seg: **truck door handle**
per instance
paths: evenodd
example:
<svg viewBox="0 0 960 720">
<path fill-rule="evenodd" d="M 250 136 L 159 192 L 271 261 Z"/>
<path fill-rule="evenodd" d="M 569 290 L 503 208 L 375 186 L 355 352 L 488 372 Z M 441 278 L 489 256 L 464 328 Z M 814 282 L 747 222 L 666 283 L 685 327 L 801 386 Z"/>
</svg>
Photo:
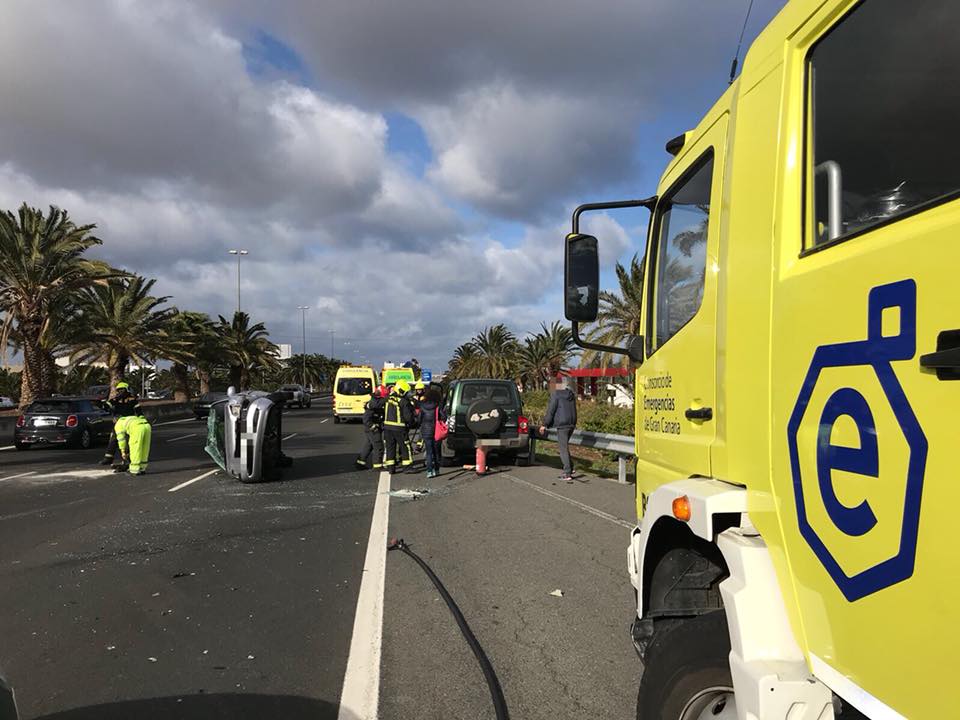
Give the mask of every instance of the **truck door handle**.
<svg viewBox="0 0 960 720">
<path fill-rule="evenodd" d="M 925 368 L 934 369 L 943 368 L 956 369 L 960 369 L 960 347 L 938 351 L 920 356 L 920 365 Z"/>
<path fill-rule="evenodd" d="M 939 333 L 937 340 L 937 348 L 935 352 L 922 355 L 919 361 L 921 367 L 926 369 L 935 370 L 938 378 L 942 380 L 955 380 L 960 379 L 960 330 L 948 330 Z"/>
<path fill-rule="evenodd" d="M 713 414 L 712 408 L 708 407 L 701 408 L 688 408 L 685 412 L 685 417 L 689 420 L 699 420 L 703 421 L 708 420 L 712 420 Z"/>
</svg>

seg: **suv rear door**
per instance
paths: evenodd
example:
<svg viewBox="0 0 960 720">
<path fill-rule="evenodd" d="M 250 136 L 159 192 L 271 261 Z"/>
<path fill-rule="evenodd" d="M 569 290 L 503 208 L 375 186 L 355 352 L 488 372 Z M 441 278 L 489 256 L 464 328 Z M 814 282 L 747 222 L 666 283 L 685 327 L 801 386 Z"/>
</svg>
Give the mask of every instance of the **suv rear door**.
<svg viewBox="0 0 960 720">
<path fill-rule="evenodd" d="M 469 380 L 460 382 L 456 411 L 456 426 L 458 430 L 466 430 L 466 412 L 472 403 L 481 399 L 488 399 L 499 405 L 504 411 L 505 418 L 500 432 L 500 436 L 516 436 L 518 432 L 518 426 L 520 410 L 519 396 L 515 386 L 510 381 L 475 381 Z"/>
</svg>

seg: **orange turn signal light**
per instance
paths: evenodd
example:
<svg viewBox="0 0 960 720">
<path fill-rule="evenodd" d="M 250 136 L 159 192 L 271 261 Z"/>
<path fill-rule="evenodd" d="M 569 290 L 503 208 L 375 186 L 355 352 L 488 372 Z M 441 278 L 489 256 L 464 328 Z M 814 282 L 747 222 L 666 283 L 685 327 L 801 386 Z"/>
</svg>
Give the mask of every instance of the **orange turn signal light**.
<svg viewBox="0 0 960 720">
<path fill-rule="evenodd" d="M 692 514 L 689 498 L 685 495 L 683 495 L 674 499 L 672 503 L 672 511 L 675 518 L 684 522 L 690 521 Z"/>
</svg>

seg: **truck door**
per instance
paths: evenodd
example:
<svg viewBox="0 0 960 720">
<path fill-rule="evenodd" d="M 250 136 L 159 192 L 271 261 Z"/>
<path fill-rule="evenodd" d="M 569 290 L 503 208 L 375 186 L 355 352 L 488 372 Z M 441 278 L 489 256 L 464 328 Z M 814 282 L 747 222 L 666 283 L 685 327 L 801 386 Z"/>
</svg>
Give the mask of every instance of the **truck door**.
<svg viewBox="0 0 960 720">
<path fill-rule="evenodd" d="M 658 202 L 652 224 L 647 263 L 646 357 L 637 374 L 638 475 L 653 483 L 695 474 L 710 475 L 710 446 L 715 436 L 716 352 L 715 328 L 716 324 L 717 260 L 720 229 L 719 217 L 723 160 L 727 115 L 723 113 L 707 131 L 696 139 L 664 179 L 665 189 Z"/>
<path fill-rule="evenodd" d="M 779 508 L 812 671 L 869 717 L 942 717 L 950 713 L 941 693 L 955 677 L 960 599 L 960 560 L 956 539 L 958 506 L 956 409 L 960 406 L 960 323 L 955 269 L 960 265 L 960 142 L 960 47 L 953 36 L 960 21 L 960 7 L 951 0 L 918 3 L 872 0 L 861 3 L 827 4 L 796 37 L 789 75 L 795 91 L 784 116 L 797 125 L 796 141 L 786 143 L 783 209 L 773 290 L 772 393 L 774 507 Z"/>
</svg>

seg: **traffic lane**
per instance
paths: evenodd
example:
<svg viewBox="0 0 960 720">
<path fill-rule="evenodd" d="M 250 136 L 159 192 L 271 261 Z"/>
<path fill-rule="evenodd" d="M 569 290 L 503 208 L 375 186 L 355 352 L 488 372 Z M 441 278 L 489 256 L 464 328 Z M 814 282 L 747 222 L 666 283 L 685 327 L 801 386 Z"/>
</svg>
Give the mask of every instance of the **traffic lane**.
<svg viewBox="0 0 960 720">
<path fill-rule="evenodd" d="M 627 631 L 634 604 L 623 561 L 633 500 L 632 488 L 597 479 L 570 486 L 557 480 L 554 468 L 515 468 L 487 477 L 447 470 L 438 480 L 400 474 L 393 477 L 393 488 L 428 489 L 430 494 L 417 500 L 391 499 L 390 536 L 402 537 L 432 566 L 460 607 L 497 672 L 512 716 L 525 718 L 630 717 L 635 713 L 635 695 L 640 669 Z M 381 714 L 382 718 L 491 718 L 492 705 L 482 673 L 446 607 L 420 568 L 409 558 L 395 552 L 388 555 L 384 615 Z"/>
<path fill-rule="evenodd" d="M 4 468 L 0 473 L 0 545 L 0 558 L 22 559 L 23 551 L 39 538 L 46 542 L 73 528 L 88 524 L 100 517 L 111 518 L 145 497 L 150 498 L 217 468 L 205 451 L 206 427 L 204 422 L 192 421 L 188 423 L 161 423 L 154 426 L 148 474 L 134 478 L 124 473 L 117 473 L 98 464 L 103 457 L 102 447 L 89 450 L 56 449 L 18 453 L 37 456 L 34 462 L 26 467 Z M 309 445 L 313 426 L 322 434 L 321 413 L 319 409 L 297 417 L 294 423 L 303 443 Z"/>
<path fill-rule="evenodd" d="M 106 440 L 98 440 L 93 448 L 85 450 L 65 445 L 35 445 L 27 450 L 15 450 L 12 434 L 6 439 L 10 442 L 0 441 L 0 480 L 18 467 L 21 473 L 39 467 L 67 467 L 95 463 L 102 458 L 106 445 Z M 206 431 L 206 419 L 199 419 L 192 416 L 151 423 L 155 440 L 161 433 L 165 440 L 183 441 L 178 438 L 205 437 Z M 284 427 L 298 418 L 308 420 L 332 417 L 332 399 L 328 396 L 314 399 L 311 408 L 300 409 L 296 408 L 286 409 L 284 415 Z M 158 446 L 154 443 L 150 459 L 157 459 Z"/>
<path fill-rule="evenodd" d="M 205 427 L 194 427 L 195 437 L 174 443 L 167 441 L 184 436 L 183 425 L 163 425 L 154 427 L 148 475 L 134 478 L 98 464 L 105 454 L 103 446 L 82 450 L 62 448 L 17 452 L 17 456 L 29 456 L 26 462 L 16 467 L 4 467 L 0 474 L 0 560 L 23 561 L 28 549 L 58 541 L 59 536 L 78 527 L 122 514 L 124 509 L 215 466 L 203 450 Z"/>
<path fill-rule="evenodd" d="M 311 422 L 306 413 L 299 421 L 300 442 L 286 446 L 296 462 L 283 482 L 244 486 L 219 474 L 172 494 L 161 488 L 139 504 L 127 502 L 113 517 L 78 527 L 58 539 L 58 546 L 33 553 L 30 564 L 2 565 L 0 606 L 14 609 L 0 618 L 0 631 L 6 639 L 0 659 L 19 691 L 26 717 L 124 700 L 217 694 L 232 718 L 245 715 L 230 702 L 231 693 L 243 692 L 265 697 L 309 698 L 311 712 L 336 702 L 344 669 L 376 483 L 374 475 L 351 470 L 360 429 Z"/>
</svg>

